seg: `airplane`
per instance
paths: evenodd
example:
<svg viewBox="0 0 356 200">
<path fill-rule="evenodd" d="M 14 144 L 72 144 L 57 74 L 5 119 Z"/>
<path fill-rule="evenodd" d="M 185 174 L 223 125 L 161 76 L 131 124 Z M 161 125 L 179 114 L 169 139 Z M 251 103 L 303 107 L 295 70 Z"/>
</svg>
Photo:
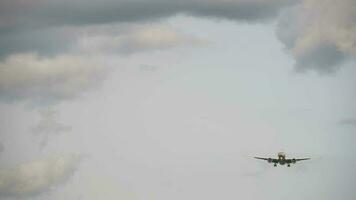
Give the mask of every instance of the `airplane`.
<svg viewBox="0 0 356 200">
<path fill-rule="evenodd" d="M 270 158 L 254 157 L 254 158 L 258 159 L 265 160 L 269 163 L 274 163 L 274 167 L 277 167 L 277 164 L 283 165 L 287 164 L 287 167 L 290 167 L 290 164 L 294 164 L 299 161 L 308 160 L 310 160 L 310 158 L 302 158 L 298 159 L 294 158 L 292 159 L 288 159 L 287 160 L 286 155 L 284 152 L 280 152 L 277 154 L 278 158 Z"/>
</svg>

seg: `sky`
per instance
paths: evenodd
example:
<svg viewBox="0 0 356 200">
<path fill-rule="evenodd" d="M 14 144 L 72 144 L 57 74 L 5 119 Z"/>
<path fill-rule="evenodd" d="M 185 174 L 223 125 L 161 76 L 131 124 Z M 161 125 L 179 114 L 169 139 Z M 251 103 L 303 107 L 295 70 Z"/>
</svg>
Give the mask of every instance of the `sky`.
<svg viewBox="0 0 356 200">
<path fill-rule="evenodd" d="M 356 2 L 352 0 L 218 0 L 130 0 L 80 0 L 76 1 L 42 0 L 2 0 L 0 7 L 0 200 L 119 200 L 142 200 L 285 199 L 337 199 L 352 200 L 356 198 L 355 148 L 356 112 L 356 79 Z M 289 168 L 282 166 L 275 168 L 269 163 L 253 159 L 254 156 L 273 157 L 282 150 L 291 158 L 311 157 L 310 161 L 297 163 Z"/>
</svg>

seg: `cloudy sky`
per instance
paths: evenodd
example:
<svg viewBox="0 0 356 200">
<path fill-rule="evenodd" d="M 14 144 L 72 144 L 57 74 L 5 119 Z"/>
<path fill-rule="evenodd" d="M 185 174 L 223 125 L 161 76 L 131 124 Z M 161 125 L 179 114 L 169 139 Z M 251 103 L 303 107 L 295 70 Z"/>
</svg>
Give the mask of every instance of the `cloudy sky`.
<svg viewBox="0 0 356 200">
<path fill-rule="evenodd" d="M 356 112 L 356 1 L 348 0 L 168 0 L 1 0 L 0 8 L 0 200 L 119 200 L 142 200 L 291 199 L 339 199 L 352 200 L 356 198 L 355 148 Z M 290 168 L 282 167 L 274 168 L 267 163 L 254 160 L 250 156 L 273 156 L 280 151 L 285 151 L 289 157 L 311 157 L 312 161 L 296 164 Z"/>
</svg>

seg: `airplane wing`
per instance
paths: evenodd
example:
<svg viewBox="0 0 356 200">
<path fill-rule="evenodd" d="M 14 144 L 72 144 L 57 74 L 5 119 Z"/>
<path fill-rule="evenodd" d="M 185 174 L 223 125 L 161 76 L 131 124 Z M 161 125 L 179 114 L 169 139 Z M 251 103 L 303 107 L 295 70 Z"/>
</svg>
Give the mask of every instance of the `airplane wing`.
<svg viewBox="0 0 356 200">
<path fill-rule="evenodd" d="M 256 157 L 254 157 L 255 159 L 268 160 L 268 158 Z"/>
<path fill-rule="evenodd" d="M 312 158 L 302 158 L 300 159 L 295 159 L 295 161 L 301 161 L 306 160 L 310 160 Z"/>
<path fill-rule="evenodd" d="M 298 161 L 309 160 L 312 158 L 303 158 L 299 159 L 286 159 L 286 163 L 289 163 L 287 164 L 292 163 L 296 163 Z"/>
<path fill-rule="evenodd" d="M 269 162 L 277 163 L 279 161 L 277 159 L 269 158 L 257 157 L 253 157 L 256 159 L 265 160 Z"/>
</svg>

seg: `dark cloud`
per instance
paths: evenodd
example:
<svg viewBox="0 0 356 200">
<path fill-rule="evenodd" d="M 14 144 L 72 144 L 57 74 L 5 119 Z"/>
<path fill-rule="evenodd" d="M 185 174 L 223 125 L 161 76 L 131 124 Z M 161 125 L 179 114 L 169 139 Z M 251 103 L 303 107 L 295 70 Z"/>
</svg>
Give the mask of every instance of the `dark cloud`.
<svg viewBox="0 0 356 200">
<path fill-rule="evenodd" d="M 66 0 L 62 1 L 56 0 L 52 1 L 40 0 L 5 0 L 0 2 L 0 88 L 0 100 L 11 102 L 18 100 L 27 100 L 41 104 L 51 104 L 60 100 L 74 98 L 84 91 L 95 86 L 103 75 L 104 67 L 81 55 L 89 53 L 110 53 L 131 54 L 137 52 L 166 49 L 185 44 L 201 44 L 205 42 L 193 36 L 181 34 L 163 27 L 150 27 L 142 23 L 181 13 L 189 15 L 229 19 L 252 22 L 259 22 L 269 20 L 276 16 L 281 8 L 291 4 L 292 0 L 272 0 L 268 1 L 254 0 L 223 0 L 218 2 L 211 0 L 184 0 L 180 1 L 166 0 L 106 0 L 72 1 Z M 140 26 L 145 28 L 136 28 Z"/>
<path fill-rule="evenodd" d="M 253 22 L 265 21 L 277 16 L 281 8 L 291 4 L 294 1 L 288 0 L 272 0 L 268 1 L 254 0 L 225 0 L 221 1 L 205 0 L 184 0 L 180 1 L 166 0 L 123 0 L 115 1 L 113 0 L 67 1 L 19 0 L 6 0 L 0 2 L 0 46 L 2 47 L 0 51 L 0 57 L 15 53 L 30 52 L 36 52 L 42 55 L 55 54 L 61 51 L 68 49 L 70 44 L 76 39 L 77 35 L 65 27 L 79 27 L 106 24 L 115 23 L 127 23 L 148 21 L 174 15 L 180 13 L 184 13 L 189 15 L 220 18 Z"/>
<path fill-rule="evenodd" d="M 316 46 L 311 49 L 309 49 L 301 55 L 296 59 L 296 70 L 300 72 L 304 72 L 308 70 L 315 70 L 321 73 L 332 73 L 338 70 L 342 64 L 346 61 L 347 56 L 344 54 L 339 50 L 332 44 L 325 44 L 327 43 Z"/>
<path fill-rule="evenodd" d="M 0 58 L 5 58 L 7 55 L 20 53 L 25 52 L 36 52 L 46 56 L 52 56 L 69 50 L 71 46 L 79 37 L 77 29 L 73 28 L 60 27 L 58 28 L 54 28 L 35 30 L 25 30 L 0 34 L 0 46 L 2 47 L 0 50 Z"/>
<path fill-rule="evenodd" d="M 81 0 L 75 1 L 63 0 L 65 1 L 21 0 L 6 0 L 1 2 L 3 20 L 2 25 L 3 29 L 10 29 L 34 27 L 45 27 L 69 25 L 80 25 L 99 24 L 115 22 L 122 22 L 143 21 L 181 13 L 196 15 L 226 18 L 241 20 L 262 21 L 277 15 L 280 8 L 293 3 L 291 0 L 271 0 L 267 1 L 255 0 L 224 0 L 220 1 L 206 0 L 183 0 L 179 1 L 171 0 L 98 0 L 91 0 L 87 1 Z"/>
<path fill-rule="evenodd" d="M 86 31 L 84 27 L 94 27 L 111 24 L 131 24 L 143 22 L 148 22 L 181 13 L 195 16 L 228 19 L 232 20 L 250 22 L 261 22 L 275 19 L 283 9 L 284 13 L 280 18 L 277 34 L 280 40 L 285 44 L 286 48 L 296 60 L 296 66 L 298 71 L 315 70 L 325 74 L 335 71 L 348 59 L 356 56 L 356 38 L 355 34 L 356 28 L 356 13 L 354 9 L 356 5 L 354 0 L 345 0 L 341 1 L 333 0 L 302 0 L 298 1 L 286 0 L 223 0 L 219 1 L 209 0 L 183 0 L 179 1 L 169 0 L 94 0 L 62 1 L 56 0 L 52 1 L 38 0 L 5 0 L 0 2 L 0 59 L 10 54 L 34 52 L 46 56 L 67 52 L 83 35 L 82 33 Z M 126 41 L 126 45 L 121 45 L 119 51 L 125 50 L 130 52 L 136 49 L 136 43 Z"/>
</svg>

